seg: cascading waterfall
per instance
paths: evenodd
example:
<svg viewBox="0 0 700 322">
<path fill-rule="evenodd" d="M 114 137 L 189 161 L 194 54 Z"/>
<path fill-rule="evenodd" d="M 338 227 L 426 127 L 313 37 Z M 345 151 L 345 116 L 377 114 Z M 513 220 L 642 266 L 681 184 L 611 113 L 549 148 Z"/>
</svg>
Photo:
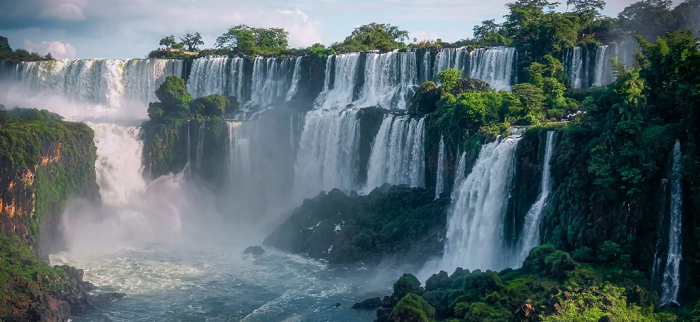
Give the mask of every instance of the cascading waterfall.
<svg viewBox="0 0 700 322">
<path fill-rule="evenodd" d="M 604 45 L 598 47 L 596 51 L 595 63 L 594 78 L 593 86 L 602 86 L 607 84 L 606 73 L 607 70 L 605 68 L 607 64 L 606 54 L 608 46 Z"/>
<path fill-rule="evenodd" d="M 111 59 L 90 59 L 86 60 L 62 60 L 19 63 L 13 73 L 5 73 L 0 76 L 3 80 L 18 81 L 33 91 L 44 94 L 59 95 L 75 102 L 103 105 L 116 110 L 132 102 L 143 104 L 157 100 L 154 93 L 167 76 L 176 76 L 181 77 L 183 73 L 183 62 L 179 60 L 147 59 L 115 60 Z"/>
<path fill-rule="evenodd" d="M 466 177 L 465 178 L 466 164 L 466 152 L 463 152 L 460 158 L 457 166 L 456 169 L 453 187 L 454 187 L 453 191 L 457 189 L 456 188 L 460 186 L 462 182 Z"/>
<path fill-rule="evenodd" d="M 432 80 L 433 77 L 431 71 L 431 62 L 432 56 L 430 51 L 428 50 L 427 49 L 423 56 L 423 61 L 422 65 L 423 69 L 422 72 L 421 83 L 431 80 Z"/>
<path fill-rule="evenodd" d="M 197 135 L 198 140 L 196 152 L 196 164 L 197 174 L 201 174 L 202 167 L 202 163 L 203 151 L 205 131 L 204 132 L 206 122 L 202 122 L 199 127 L 198 132 L 198 137 Z"/>
<path fill-rule="evenodd" d="M 313 196 L 321 191 L 328 191 L 334 188 L 345 190 L 356 189 L 358 184 L 359 166 L 359 148 L 360 128 L 357 110 L 352 109 L 338 111 L 316 110 L 309 111 L 305 117 L 299 145 L 299 149 L 294 167 L 296 192 L 301 197 Z"/>
<path fill-rule="evenodd" d="M 540 231 L 539 233 L 542 215 L 544 211 L 551 188 L 552 184 L 551 179 L 550 163 L 553 153 L 554 147 L 555 131 L 548 131 L 547 135 L 545 151 L 542 168 L 540 192 L 535 202 L 526 214 L 520 240 L 519 249 L 512 264 L 513 267 L 520 266 L 528 255 L 531 249 L 539 245 Z"/>
<path fill-rule="evenodd" d="M 146 189 L 146 183 L 142 175 L 143 166 L 142 161 L 143 143 L 140 139 L 141 128 L 132 126 L 128 127 L 103 123 L 88 123 L 87 124 L 95 131 L 94 141 L 97 148 L 97 158 L 95 162 L 96 179 L 99 186 L 102 202 L 114 206 L 122 206 L 127 204 L 133 195 L 143 193 Z"/>
<path fill-rule="evenodd" d="M 566 53 L 564 61 L 564 66 L 566 70 L 568 76 L 571 80 L 571 84 L 572 88 L 578 89 L 583 88 L 584 68 L 583 60 L 582 55 L 583 50 L 582 47 L 575 47 Z"/>
<path fill-rule="evenodd" d="M 296 93 L 298 89 L 298 84 L 300 79 L 301 71 L 301 67 L 302 57 L 300 56 L 295 59 L 295 64 L 293 72 L 292 81 L 289 91 L 288 91 L 286 96 L 285 101 L 289 101 L 293 98 Z"/>
<path fill-rule="evenodd" d="M 505 205 L 508 191 L 507 187 L 510 180 L 513 154 L 520 137 L 512 136 L 484 145 L 481 149 L 477 160 L 470 174 L 453 192 L 453 199 L 449 214 L 445 251 L 439 268 L 446 271 L 454 271 L 456 267 L 499 270 L 508 266 L 510 259 L 505 257 L 507 253 L 504 241 L 504 219 Z"/>
<path fill-rule="evenodd" d="M 682 259 L 682 193 L 681 178 L 680 178 L 682 167 L 681 160 L 682 158 L 680 141 L 677 139 L 674 145 L 673 154 L 672 177 L 670 181 L 670 192 L 671 196 L 670 201 L 670 215 L 668 236 L 669 240 L 668 245 L 668 254 L 662 280 L 662 284 L 661 305 L 666 305 L 672 302 L 678 303 L 678 293 L 680 286 L 680 263 Z"/>
<path fill-rule="evenodd" d="M 319 94 L 314 105 L 318 109 L 343 109 L 353 102 L 353 94 L 357 79 L 358 65 L 360 54 L 355 53 L 330 56 L 328 57 L 326 66 L 323 91 Z M 335 66 L 334 71 L 335 76 L 331 88 L 331 71 L 332 62 Z"/>
<path fill-rule="evenodd" d="M 438 165 L 436 175 L 435 199 L 439 199 L 441 194 L 444 190 L 444 179 L 445 171 L 444 167 L 445 159 L 445 149 L 444 136 L 441 136 L 439 146 L 438 161 Z"/>
<path fill-rule="evenodd" d="M 497 90 L 510 90 L 512 85 L 514 67 L 515 63 L 516 52 L 515 48 L 509 47 L 494 47 L 490 48 L 483 48 L 477 49 L 471 53 L 470 62 L 470 70 L 469 77 L 481 80 L 488 83 L 491 87 Z"/>
<path fill-rule="evenodd" d="M 408 116 L 402 116 L 386 115 L 381 125 L 372 147 L 368 169 L 367 192 L 385 183 L 394 185 L 401 184 L 406 184 L 416 187 L 424 187 L 424 134 L 425 118 L 415 119 Z"/>
<path fill-rule="evenodd" d="M 386 109 L 405 109 L 407 100 L 411 98 L 415 88 L 419 86 L 418 81 L 418 71 L 415 52 L 412 51 L 404 52 L 393 51 L 385 54 L 369 53 L 366 56 L 366 62 L 364 84 L 359 100 L 354 104 L 362 106 L 380 106 Z"/>
<path fill-rule="evenodd" d="M 216 94 L 227 96 L 236 96 L 240 102 L 243 98 L 244 78 L 244 70 L 245 58 L 212 57 L 198 58 L 193 61 L 187 85 L 188 92 L 195 98 Z"/>
<path fill-rule="evenodd" d="M 268 58 L 260 57 L 256 57 L 253 64 L 253 68 L 250 104 L 261 106 L 268 106 L 276 99 L 281 97 L 286 98 L 286 94 L 290 89 L 287 79 L 287 75 L 289 72 L 289 59 Z"/>
</svg>

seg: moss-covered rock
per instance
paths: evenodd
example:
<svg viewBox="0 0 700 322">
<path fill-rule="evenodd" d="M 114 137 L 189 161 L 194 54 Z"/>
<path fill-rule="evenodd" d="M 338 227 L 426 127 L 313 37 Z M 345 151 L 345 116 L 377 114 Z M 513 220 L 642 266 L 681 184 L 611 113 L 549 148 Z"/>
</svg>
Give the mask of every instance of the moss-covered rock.
<svg viewBox="0 0 700 322">
<path fill-rule="evenodd" d="M 96 150 L 93 131 L 86 124 L 35 119 L 22 120 L 8 116 L 6 124 L 0 128 L 0 232 L 10 236 L 16 236 L 42 256 L 61 250 L 63 246 L 59 228 L 62 213 L 66 202 L 72 197 L 80 197 L 99 202 L 99 188 L 96 183 L 95 167 Z"/>
<path fill-rule="evenodd" d="M 289 218 L 265 239 L 264 244 L 294 253 L 308 254 L 311 258 L 323 258 L 335 263 L 360 261 L 375 262 L 394 256 L 410 262 L 423 262 L 432 256 L 439 256 L 443 249 L 443 239 L 446 228 L 446 211 L 450 198 L 435 200 L 433 194 L 424 189 L 385 185 L 364 196 L 353 194 L 349 196 L 336 189 L 304 201 L 302 205 L 294 210 Z"/>
<path fill-rule="evenodd" d="M 435 320 L 435 309 L 431 306 L 421 297 L 415 294 L 409 293 L 399 301 L 391 313 L 389 320 L 392 322 L 427 322 Z"/>
</svg>

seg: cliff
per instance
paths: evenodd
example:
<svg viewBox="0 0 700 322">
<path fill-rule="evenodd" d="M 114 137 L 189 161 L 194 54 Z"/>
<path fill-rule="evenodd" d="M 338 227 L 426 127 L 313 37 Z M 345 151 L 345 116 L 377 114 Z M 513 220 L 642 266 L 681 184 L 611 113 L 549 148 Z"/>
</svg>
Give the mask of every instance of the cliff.
<svg viewBox="0 0 700 322">
<path fill-rule="evenodd" d="M 99 201 L 99 188 L 96 183 L 94 165 L 96 157 L 96 148 L 93 141 L 93 131 L 86 124 L 40 120 L 23 120 L 8 116 L 6 123 L 0 127 L 0 230 L 3 234 L 16 237 L 31 248 L 42 258 L 63 248 L 60 228 L 61 217 L 66 201 L 75 197 L 79 197 L 94 201 Z"/>
<path fill-rule="evenodd" d="M 306 254 L 313 258 L 323 258 L 332 263 L 343 263 L 360 261 L 377 263 L 385 259 L 398 258 L 405 262 L 416 263 L 423 263 L 431 257 L 439 256 L 444 248 L 443 243 L 446 231 L 446 210 L 449 203 L 449 198 L 434 200 L 434 194 L 428 190 L 403 186 L 391 186 L 387 184 L 362 197 L 352 192 L 349 196 L 336 189 L 311 199 L 306 199 L 302 205 L 294 210 L 289 218 L 264 240 L 264 244 L 294 253 Z"/>
</svg>

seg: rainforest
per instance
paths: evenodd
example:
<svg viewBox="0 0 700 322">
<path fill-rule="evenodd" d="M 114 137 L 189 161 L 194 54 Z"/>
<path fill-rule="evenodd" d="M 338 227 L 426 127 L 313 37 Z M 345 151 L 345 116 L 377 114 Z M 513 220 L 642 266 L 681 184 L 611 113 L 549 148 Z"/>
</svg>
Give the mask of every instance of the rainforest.
<svg viewBox="0 0 700 322">
<path fill-rule="evenodd" d="M 610 18 L 604 0 L 570 0 L 563 4 L 541 0 L 516 0 L 506 5 L 506 16 L 476 25 L 469 37 L 454 42 L 417 38 L 399 26 L 387 23 L 360 24 L 341 42 L 290 47 L 290 29 L 234 24 L 215 36 L 189 31 L 178 37 L 168 31 L 143 59 L 56 59 L 51 54 L 11 48 L 8 38 L 0 37 L 0 129 L 0 321 L 247 321 L 526 322 L 607 321 L 700 322 L 700 128 L 700 1 L 645 0 L 624 6 Z"/>
</svg>

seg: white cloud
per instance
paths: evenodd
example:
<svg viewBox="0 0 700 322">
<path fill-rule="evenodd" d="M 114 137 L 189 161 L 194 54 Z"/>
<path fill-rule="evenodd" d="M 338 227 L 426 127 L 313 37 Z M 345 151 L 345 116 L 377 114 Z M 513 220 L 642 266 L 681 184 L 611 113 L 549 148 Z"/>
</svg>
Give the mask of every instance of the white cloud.
<svg viewBox="0 0 700 322">
<path fill-rule="evenodd" d="M 30 41 L 25 39 L 24 45 L 25 49 L 31 52 L 36 52 L 42 55 L 49 53 L 55 58 L 60 59 L 76 59 L 76 48 L 68 43 L 62 43 L 58 41 L 43 41 L 38 44 L 33 43 Z"/>
<path fill-rule="evenodd" d="M 52 18 L 57 18 L 58 20 L 71 21 L 81 21 L 85 20 L 85 16 L 82 9 L 78 4 L 72 3 L 56 3 L 56 1 L 51 1 L 43 9 L 41 13 L 41 17 Z"/>
<path fill-rule="evenodd" d="M 417 31 L 411 32 L 409 37 L 409 41 L 412 42 L 414 38 L 417 39 L 417 42 L 420 42 L 424 40 L 428 40 L 433 41 L 439 38 L 440 38 L 436 32 L 426 31 L 424 31 L 420 30 L 422 31 Z"/>
</svg>

